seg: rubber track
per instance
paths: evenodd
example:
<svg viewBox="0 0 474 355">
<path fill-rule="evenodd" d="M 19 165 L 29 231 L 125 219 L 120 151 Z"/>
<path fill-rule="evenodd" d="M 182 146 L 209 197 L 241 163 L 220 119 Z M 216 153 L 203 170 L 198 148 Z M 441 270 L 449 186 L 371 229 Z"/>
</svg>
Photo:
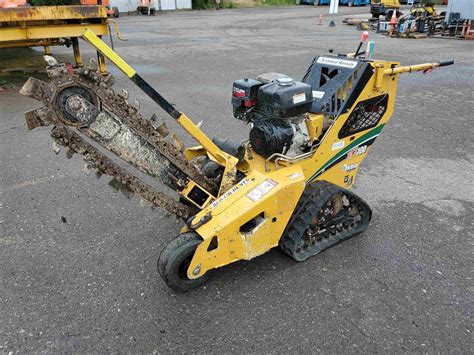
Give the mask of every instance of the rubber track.
<svg viewBox="0 0 474 355">
<path fill-rule="evenodd" d="M 318 180 L 306 186 L 306 187 L 291 219 L 280 241 L 280 247 L 284 252 L 297 261 L 303 261 L 341 242 L 351 238 L 361 233 L 368 227 L 371 217 L 371 210 L 367 203 L 356 195 L 349 191 L 327 182 Z M 310 225 L 313 218 L 333 195 L 340 192 L 344 193 L 352 204 L 356 204 L 362 217 L 355 227 L 350 226 L 334 234 L 330 234 L 322 240 L 316 242 L 312 245 L 304 250 L 298 250 L 302 239 Z"/>
</svg>

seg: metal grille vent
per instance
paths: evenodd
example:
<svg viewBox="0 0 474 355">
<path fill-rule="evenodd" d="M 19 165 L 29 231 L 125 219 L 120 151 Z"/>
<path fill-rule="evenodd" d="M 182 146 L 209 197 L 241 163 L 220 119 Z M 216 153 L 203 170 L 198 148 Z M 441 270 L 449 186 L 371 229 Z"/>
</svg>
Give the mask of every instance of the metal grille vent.
<svg viewBox="0 0 474 355">
<path fill-rule="evenodd" d="M 388 95 L 383 95 L 371 99 L 360 102 L 354 109 L 347 120 L 344 124 L 339 133 L 339 138 L 343 138 L 365 130 L 376 126 L 386 111 L 388 102 Z"/>
</svg>

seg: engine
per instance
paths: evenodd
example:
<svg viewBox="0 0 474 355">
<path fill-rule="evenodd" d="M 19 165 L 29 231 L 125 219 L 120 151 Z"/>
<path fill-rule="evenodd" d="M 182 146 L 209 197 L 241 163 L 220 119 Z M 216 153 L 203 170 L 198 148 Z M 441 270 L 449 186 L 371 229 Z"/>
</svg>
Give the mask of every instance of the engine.
<svg viewBox="0 0 474 355">
<path fill-rule="evenodd" d="M 234 117 L 250 123 L 252 127 L 249 136 L 250 144 L 257 154 L 268 157 L 276 153 L 292 156 L 300 155 L 310 148 L 310 140 L 305 121 L 305 114 L 310 110 L 313 99 L 311 85 L 296 81 L 285 75 L 277 73 L 267 73 L 259 76 L 255 79 L 241 79 L 234 82 L 233 87 L 232 101 Z"/>
</svg>

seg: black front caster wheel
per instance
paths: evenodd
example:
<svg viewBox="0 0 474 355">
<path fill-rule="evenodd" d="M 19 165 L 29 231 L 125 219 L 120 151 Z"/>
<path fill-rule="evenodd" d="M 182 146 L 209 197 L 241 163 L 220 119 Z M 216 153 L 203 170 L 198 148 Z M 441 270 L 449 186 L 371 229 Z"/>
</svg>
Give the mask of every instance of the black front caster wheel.
<svg viewBox="0 0 474 355">
<path fill-rule="evenodd" d="M 187 271 L 197 247 L 203 240 L 196 234 L 191 232 L 180 235 L 174 239 L 164 248 L 159 257 L 157 267 L 161 276 L 168 286 L 175 291 L 180 292 L 186 292 L 198 287 L 208 280 L 209 276 L 207 273 L 196 279 L 189 279 L 187 276 Z"/>
</svg>

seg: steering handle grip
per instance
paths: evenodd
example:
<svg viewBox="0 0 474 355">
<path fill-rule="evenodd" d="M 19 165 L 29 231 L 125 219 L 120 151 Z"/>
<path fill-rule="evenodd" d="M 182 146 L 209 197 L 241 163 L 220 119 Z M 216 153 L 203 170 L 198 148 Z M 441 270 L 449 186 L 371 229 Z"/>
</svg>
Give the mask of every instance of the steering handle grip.
<svg viewBox="0 0 474 355">
<path fill-rule="evenodd" d="M 438 65 L 439 67 L 452 65 L 454 64 L 454 60 L 450 60 L 446 61 L 442 61 L 438 62 L 440 64 Z"/>
</svg>

